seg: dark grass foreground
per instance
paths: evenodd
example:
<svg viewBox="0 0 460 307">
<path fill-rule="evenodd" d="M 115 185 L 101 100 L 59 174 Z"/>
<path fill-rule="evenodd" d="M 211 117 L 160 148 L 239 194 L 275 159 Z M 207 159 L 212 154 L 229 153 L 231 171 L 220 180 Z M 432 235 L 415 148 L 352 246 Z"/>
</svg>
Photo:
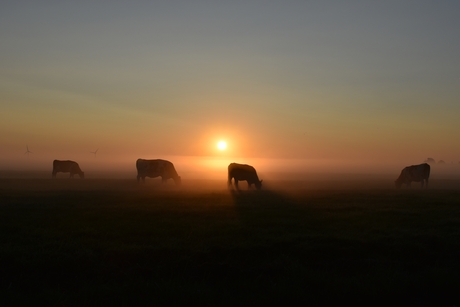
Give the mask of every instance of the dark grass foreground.
<svg viewBox="0 0 460 307">
<path fill-rule="evenodd" d="M 460 306 L 460 191 L 455 189 L 421 191 L 417 188 L 397 191 L 392 189 L 304 190 L 300 188 L 290 195 L 272 190 L 234 192 L 220 186 L 193 190 L 193 185 L 179 189 L 171 185 L 161 186 L 154 183 L 139 186 L 131 181 L 117 180 L 0 180 L 0 305 L 96 306 L 161 305 L 200 303 L 204 305 L 266 304 L 305 303 L 309 306 L 343 305 L 350 303 L 371 306 Z"/>
</svg>

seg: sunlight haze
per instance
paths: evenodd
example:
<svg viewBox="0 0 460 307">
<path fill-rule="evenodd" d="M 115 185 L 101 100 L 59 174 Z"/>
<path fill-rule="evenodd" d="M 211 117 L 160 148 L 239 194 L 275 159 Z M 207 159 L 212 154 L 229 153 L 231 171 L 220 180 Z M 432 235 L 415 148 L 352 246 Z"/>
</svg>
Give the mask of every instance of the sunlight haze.
<svg viewBox="0 0 460 307">
<path fill-rule="evenodd" d="M 226 150 L 227 146 L 227 143 L 224 141 L 219 141 L 217 145 L 218 149 L 222 151 L 225 150 Z"/>
<path fill-rule="evenodd" d="M 330 170 L 376 169 L 397 172 L 403 166 L 422 162 L 430 156 L 459 168 L 460 144 L 457 140 L 460 111 L 460 39 L 460 3 L 456 1 L 384 1 L 380 2 L 346 1 L 233 1 L 229 2 L 195 1 L 156 1 L 108 2 L 13 1 L 3 4 L 0 13 L 0 101 L 0 170 L 29 169 L 50 170 L 53 159 L 68 159 L 79 161 L 87 174 L 100 169 L 133 168 L 137 158 L 169 159 L 185 172 L 225 172 L 229 162 L 252 163 L 262 172 L 287 171 L 320 172 L 322 168 Z"/>
</svg>

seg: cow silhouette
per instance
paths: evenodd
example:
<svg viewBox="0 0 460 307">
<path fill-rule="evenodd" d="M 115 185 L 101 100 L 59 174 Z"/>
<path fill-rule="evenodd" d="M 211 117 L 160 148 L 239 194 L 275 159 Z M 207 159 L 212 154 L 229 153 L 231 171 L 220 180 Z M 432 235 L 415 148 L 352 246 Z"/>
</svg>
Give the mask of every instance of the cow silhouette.
<svg viewBox="0 0 460 307">
<path fill-rule="evenodd" d="M 232 183 L 233 178 L 235 186 L 238 190 L 239 189 L 238 185 L 238 181 L 247 181 L 248 185 L 248 188 L 251 188 L 251 185 L 254 184 L 256 188 L 260 190 L 262 186 L 262 180 L 259 180 L 257 173 L 254 167 L 246 164 L 231 163 L 228 167 L 228 186 L 230 187 Z"/>
<path fill-rule="evenodd" d="M 80 168 L 77 162 L 69 160 L 63 160 L 65 161 L 59 160 L 54 160 L 53 162 L 53 166 L 52 177 L 55 178 L 57 173 L 59 172 L 70 173 L 70 178 L 74 178 L 73 177 L 74 174 L 78 174 L 82 180 L 84 177 L 84 173 Z"/>
<path fill-rule="evenodd" d="M 396 188 L 400 188 L 402 184 L 406 184 L 409 188 L 412 181 L 421 182 L 421 187 L 424 188 L 424 181 L 426 184 L 426 188 L 428 188 L 428 181 L 430 174 L 430 164 L 425 163 L 418 165 L 414 165 L 406 167 L 402 170 L 400 176 L 396 179 L 395 184 Z"/>
<path fill-rule="evenodd" d="M 137 179 L 138 183 L 141 178 L 144 183 L 145 181 L 145 177 L 155 178 L 156 177 L 161 177 L 164 184 L 168 179 L 173 179 L 176 185 L 181 185 L 181 177 L 177 173 L 174 166 L 170 161 L 158 159 L 149 160 L 143 159 L 138 159 L 136 162 L 136 166 L 138 174 Z"/>
</svg>

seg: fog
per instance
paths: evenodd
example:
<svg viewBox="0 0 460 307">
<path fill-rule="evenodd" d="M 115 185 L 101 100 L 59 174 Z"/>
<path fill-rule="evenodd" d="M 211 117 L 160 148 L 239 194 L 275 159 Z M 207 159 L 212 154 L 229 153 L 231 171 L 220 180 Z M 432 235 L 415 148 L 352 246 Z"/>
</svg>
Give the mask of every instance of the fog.
<svg viewBox="0 0 460 307">
<path fill-rule="evenodd" d="M 411 161 L 377 161 L 318 159 L 270 159 L 254 158 L 202 156 L 162 156 L 161 158 L 172 162 L 182 179 L 226 180 L 227 174 L 227 166 L 233 162 L 249 164 L 255 167 L 260 179 L 269 180 L 319 180 L 331 178 L 362 178 L 371 176 L 382 176 L 396 179 L 400 172 L 405 166 L 423 163 L 425 159 L 415 159 Z M 153 156 L 140 156 L 106 157 L 90 154 L 72 157 L 46 157 L 32 154 L 16 159 L 4 159 L 0 165 L 0 178 L 12 177 L 17 178 L 26 177 L 51 178 L 52 164 L 53 159 L 64 160 L 73 160 L 79 163 L 80 167 L 85 173 L 85 178 L 115 178 L 123 179 L 136 178 L 137 173 L 135 163 L 138 158 L 151 159 L 160 158 Z M 444 164 L 432 164 L 431 178 L 460 178 L 460 163 L 446 163 Z M 57 178 L 66 178 L 69 174 L 59 173 Z"/>
</svg>

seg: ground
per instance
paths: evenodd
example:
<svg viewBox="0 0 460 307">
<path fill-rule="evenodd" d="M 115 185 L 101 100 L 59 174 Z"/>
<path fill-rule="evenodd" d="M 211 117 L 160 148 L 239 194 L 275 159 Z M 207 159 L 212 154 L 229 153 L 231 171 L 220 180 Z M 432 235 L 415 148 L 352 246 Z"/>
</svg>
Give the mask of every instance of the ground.
<svg viewBox="0 0 460 307">
<path fill-rule="evenodd" d="M 433 181 L 429 190 L 421 190 L 415 183 L 411 189 L 395 190 L 387 178 L 344 180 L 267 181 L 262 190 L 227 190 L 226 181 L 185 180 L 179 189 L 172 182 L 164 185 L 154 179 L 141 186 L 131 179 L 63 179 L 0 179 L 0 305 L 32 305 L 40 302 L 49 306 L 124 305 L 143 305 L 197 302 L 206 305 L 256 304 L 302 302 L 315 306 L 350 303 L 372 305 L 398 305 L 451 306 L 460 304 L 460 226 L 460 182 L 453 180 Z"/>
</svg>

